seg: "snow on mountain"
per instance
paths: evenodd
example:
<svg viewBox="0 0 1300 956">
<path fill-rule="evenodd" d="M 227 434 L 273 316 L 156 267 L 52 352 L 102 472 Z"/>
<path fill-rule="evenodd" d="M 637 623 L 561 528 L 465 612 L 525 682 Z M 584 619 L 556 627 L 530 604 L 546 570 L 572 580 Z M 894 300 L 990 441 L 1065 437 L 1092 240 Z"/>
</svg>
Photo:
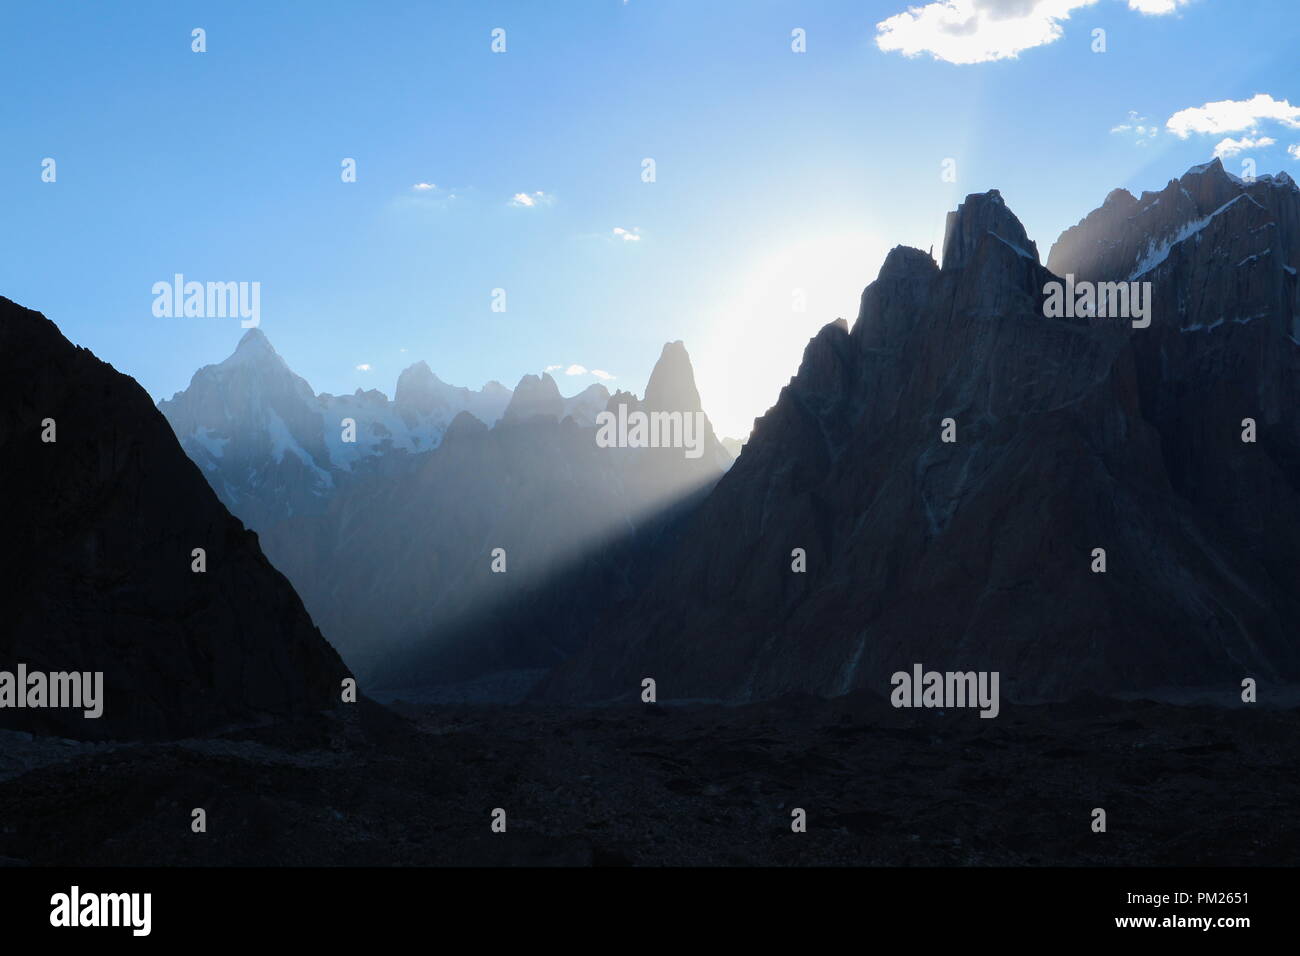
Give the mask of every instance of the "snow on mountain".
<svg viewBox="0 0 1300 956">
<path fill-rule="evenodd" d="M 437 448 L 455 416 L 464 410 L 490 426 L 502 416 L 513 393 L 495 381 L 478 391 L 442 383 L 422 361 L 400 374 L 394 401 L 378 390 L 358 390 L 350 395 L 316 394 L 309 384 L 291 370 L 260 329 L 248 330 L 227 360 L 196 371 L 188 388 L 158 405 L 189 456 L 203 471 L 223 502 L 250 526 L 260 530 L 285 517 L 319 512 L 338 486 L 360 466 L 397 454 L 414 455 Z"/>
</svg>

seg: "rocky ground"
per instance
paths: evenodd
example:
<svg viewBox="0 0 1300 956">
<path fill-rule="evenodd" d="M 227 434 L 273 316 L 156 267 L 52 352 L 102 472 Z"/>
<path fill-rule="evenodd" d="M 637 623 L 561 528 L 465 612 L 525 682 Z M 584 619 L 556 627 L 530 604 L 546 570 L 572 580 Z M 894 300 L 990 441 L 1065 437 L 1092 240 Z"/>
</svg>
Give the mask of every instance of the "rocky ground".
<svg viewBox="0 0 1300 956">
<path fill-rule="evenodd" d="M 1294 760 L 1300 709 L 1222 708 L 1084 697 L 1062 705 L 1010 706 L 992 721 L 970 712 L 898 711 L 873 696 L 855 695 L 838 699 L 790 698 L 743 707 L 646 705 L 593 710 L 394 704 L 400 715 L 369 703 L 335 714 L 170 744 L 85 744 L 8 734 L 0 745 L 0 857 L 10 864 L 542 865 L 1286 865 L 1300 861 L 1300 768 Z M 507 813 L 507 833 L 491 833 L 490 814 L 498 806 Z M 807 810 L 807 833 L 791 833 L 791 809 Z M 1107 810 L 1107 833 L 1090 831 L 1092 808 Z M 207 810 L 207 833 L 191 833 L 191 810 Z"/>
</svg>

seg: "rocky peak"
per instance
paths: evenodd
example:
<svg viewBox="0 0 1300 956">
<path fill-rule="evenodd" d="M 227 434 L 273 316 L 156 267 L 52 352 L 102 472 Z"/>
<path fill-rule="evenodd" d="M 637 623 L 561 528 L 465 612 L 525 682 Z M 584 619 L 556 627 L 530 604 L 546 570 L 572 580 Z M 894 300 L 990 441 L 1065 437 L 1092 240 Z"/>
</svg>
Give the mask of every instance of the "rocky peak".
<svg viewBox="0 0 1300 956">
<path fill-rule="evenodd" d="M 1011 212 L 997 188 L 986 192 L 968 195 L 955 211 L 949 213 L 946 222 L 942 266 L 943 270 L 962 268 L 973 258 L 979 245 L 987 235 L 993 235 L 1010 246 L 1017 252 L 1035 263 L 1039 262 L 1037 247 L 1029 238 L 1018 218 Z"/>
<path fill-rule="evenodd" d="M 539 376 L 531 374 L 524 375 L 519 382 L 502 417 L 502 423 L 516 424 L 540 417 L 558 420 L 564 415 L 564 401 L 554 380 L 547 372 Z"/>
<path fill-rule="evenodd" d="M 277 354 L 264 332 L 259 328 L 249 328 L 241 338 L 235 350 L 234 355 L 254 355 L 258 354 L 273 355 Z"/>
<path fill-rule="evenodd" d="M 395 401 L 400 410 L 408 410 L 428 415 L 444 401 L 444 392 L 449 388 L 433 372 L 425 361 L 421 360 L 410 366 L 400 373 L 396 386 Z"/>
<path fill-rule="evenodd" d="M 456 390 L 433 374 L 433 370 L 423 359 L 402 371 L 393 397 L 398 413 L 408 425 L 413 425 L 419 415 L 433 415 L 435 411 L 446 411 L 452 395 Z"/>
<path fill-rule="evenodd" d="M 1240 252 L 1231 262 L 1231 266 L 1277 243 L 1292 251 L 1283 255 L 1283 264 L 1294 267 L 1295 238 L 1300 231 L 1300 221 L 1294 185 L 1284 174 L 1260 177 L 1249 183 L 1227 172 L 1218 158 L 1189 169 L 1159 192 L 1145 192 L 1136 200 L 1123 190 L 1112 191 L 1101 206 L 1062 233 L 1050 251 L 1047 266 L 1053 273 L 1091 280 L 1123 280 L 1137 277 L 1166 261 L 1172 248 L 1188 240 L 1198 243 L 1218 230 L 1234 236 L 1234 249 L 1222 249 L 1225 258 Z M 1267 220 L 1277 223 L 1278 236 L 1269 238 L 1254 230 Z M 1250 237 L 1259 237 L 1267 243 L 1255 249 Z"/>
<path fill-rule="evenodd" d="M 692 364 L 683 342 L 678 340 L 665 344 L 648 381 L 645 394 L 645 407 L 652 411 L 674 411 L 693 412 L 703 409 L 695 381 Z"/>
<path fill-rule="evenodd" d="M 1219 158 L 1215 157 L 1210 162 L 1193 167 L 1176 182 L 1186 190 L 1203 214 L 1218 208 L 1234 197 L 1239 194 L 1244 183 L 1241 179 L 1228 173 Z"/>
<path fill-rule="evenodd" d="M 896 348 L 914 320 L 933 280 L 939 276 L 939 269 L 931 256 L 917 249 L 900 245 L 893 248 L 887 255 L 876 280 L 864 290 L 858 316 L 851 333 L 864 349 Z"/>
<path fill-rule="evenodd" d="M 582 426 L 591 426 L 595 424 L 596 415 L 606 408 L 610 395 L 608 389 L 602 384 L 594 383 L 578 394 L 565 400 L 564 405 L 566 417 L 573 418 L 576 423 Z"/>
<path fill-rule="evenodd" d="M 443 441 L 452 440 L 459 436 L 464 437 L 483 434 L 489 430 L 488 426 L 468 411 L 461 411 L 453 419 L 448 427 Z"/>
</svg>

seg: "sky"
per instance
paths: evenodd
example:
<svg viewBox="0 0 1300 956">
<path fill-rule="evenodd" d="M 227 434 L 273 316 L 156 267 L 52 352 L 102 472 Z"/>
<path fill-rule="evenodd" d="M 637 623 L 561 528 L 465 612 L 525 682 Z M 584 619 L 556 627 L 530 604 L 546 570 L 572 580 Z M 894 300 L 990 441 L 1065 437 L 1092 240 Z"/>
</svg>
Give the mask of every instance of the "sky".
<svg viewBox="0 0 1300 956">
<path fill-rule="evenodd" d="M 476 387 L 550 369 L 567 396 L 597 381 L 640 394 L 665 342 L 683 340 L 692 358 L 705 408 L 720 434 L 743 438 L 796 370 L 805 343 L 826 322 L 856 316 L 860 295 L 893 245 L 940 249 L 944 216 L 967 194 L 998 187 L 1045 257 L 1054 239 L 1119 187 L 1152 191 L 1217 153 L 1231 172 L 1300 172 L 1300 8 L 1291 0 L 664 0 L 376 3 L 174 2 L 6 4 L 0 24 L 0 294 L 47 314 L 69 338 L 138 380 L 156 401 L 186 387 L 197 368 L 226 358 L 244 332 L 237 317 L 157 317 L 154 284 L 173 280 L 260 283 L 260 327 L 290 366 L 320 391 L 393 390 L 400 370 L 422 359 L 447 383 Z"/>
</svg>

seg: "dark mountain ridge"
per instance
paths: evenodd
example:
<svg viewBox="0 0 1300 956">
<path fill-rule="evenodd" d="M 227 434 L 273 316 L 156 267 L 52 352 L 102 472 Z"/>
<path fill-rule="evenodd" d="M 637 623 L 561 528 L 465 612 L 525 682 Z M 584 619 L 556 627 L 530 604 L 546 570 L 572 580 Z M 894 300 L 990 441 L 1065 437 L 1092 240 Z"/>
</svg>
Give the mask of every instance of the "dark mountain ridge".
<svg viewBox="0 0 1300 956">
<path fill-rule="evenodd" d="M 1005 693 L 1025 700 L 1169 686 L 1300 678 L 1300 591 L 1300 350 L 1295 339 L 1300 193 L 1287 177 L 1235 182 L 1217 162 L 1192 170 L 1153 201 L 1117 194 L 1054 245 L 1048 270 L 997 190 L 969 196 L 948 220 L 942 268 L 917 249 L 895 248 L 865 292 L 854 328 L 832 322 L 810 341 L 797 375 L 757 424 L 742 456 L 694 512 L 682 520 L 631 598 L 593 624 L 587 648 L 553 672 L 540 694 L 555 699 L 606 699 L 636 695 L 643 677 L 655 677 L 661 698 L 753 699 L 800 691 L 832 696 L 863 688 L 887 695 L 891 673 L 917 664 L 941 670 L 997 670 Z M 1044 288 L 1068 271 L 1083 279 L 1151 281 L 1152 322 L 1144 329 L 1117 318 L 1047 318 Z M 1242 442 L 1245 418 L 1258 420 L 1257 442 Z M 806 573 L 791 570 L 795 548 L 806 551 Z M 1092 572 L 1098 547 L 1106 552 L 1106 572 Z"/>
<path fill-rule="evenodd" d="M 272 715 L 311 713 L 337 705 L 347 669 L 310 620 L 293 588 L 263 555 L 257 537 L 227 512 L 146 394 L 134 381 L 65 339 L 46 317 L 0 297 L 0 454 L 0 494 L 11 506 L 0 550 L 0 573 L 7 584 L 6 610 L 0 622 L 0 670 L 103 672 L 103 717 L 87 720 L 79 709 L 0 709 L 0 727 L 86 739 L 148 739 L 186 736 Z M 192 571 L 193 549 L 205 549 L 206 571 Z M 53 419 L 55 442 L 42 441 L 45 419 Z"/>
</svg>

